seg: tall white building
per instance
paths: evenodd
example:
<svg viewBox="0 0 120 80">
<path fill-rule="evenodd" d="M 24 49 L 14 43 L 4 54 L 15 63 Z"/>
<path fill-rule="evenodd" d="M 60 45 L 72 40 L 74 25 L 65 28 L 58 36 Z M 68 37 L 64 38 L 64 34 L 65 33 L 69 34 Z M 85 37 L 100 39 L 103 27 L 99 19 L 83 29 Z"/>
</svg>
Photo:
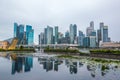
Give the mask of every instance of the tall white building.
<svg viewBox="0 0 120 80">
<path fill-rule="evenodd" d="M 94 31 L 94 22 L 92 20 L 90 23 L 90 28 L 91 26 Z"/>
<path fill-rule="evenodd" d="M 94 31 L 94 22 L 92 20 L 90 23 L 90 27 L 87 28 L 86 31 L 87 36 L 90 36 L 92 31 Z"/>
</svg>

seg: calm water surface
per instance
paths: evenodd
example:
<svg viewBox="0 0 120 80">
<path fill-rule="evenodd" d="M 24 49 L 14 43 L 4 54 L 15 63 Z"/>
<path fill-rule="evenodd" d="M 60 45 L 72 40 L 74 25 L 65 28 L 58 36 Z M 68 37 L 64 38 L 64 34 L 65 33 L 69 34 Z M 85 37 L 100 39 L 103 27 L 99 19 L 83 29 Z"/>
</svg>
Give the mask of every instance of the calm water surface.
<svg viewBox="0 0 120 80">
<path fill-rule="evenodd" d="M 103 63 L 92 61 L 88 59 L 77 59 L 79 60 L 71 59 L 67 59 L 51 58 L 47 58 L 47 56 L 49 57 L 50 55 L 45 56 L 45 58 L 43 54 L 42 53 L 42 57 L 24 56 L 18 56 L 16 60 L 12 60 L 9 56 L 4 57 L 0 57 L 0 80 L 120 80 L 120 63 Z"/>
</svg>

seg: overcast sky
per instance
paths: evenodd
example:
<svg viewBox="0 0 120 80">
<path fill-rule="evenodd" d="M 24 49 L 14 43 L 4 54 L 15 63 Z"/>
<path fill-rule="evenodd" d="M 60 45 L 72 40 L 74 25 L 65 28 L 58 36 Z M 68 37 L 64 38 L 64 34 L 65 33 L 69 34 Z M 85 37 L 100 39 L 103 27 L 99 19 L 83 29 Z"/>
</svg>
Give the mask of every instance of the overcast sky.
<svg viewBox="0 0 120 80">
<path fill-rule="evenodd" d="M 13 31 L 14 27 L 13 23 L 16 22 L 19 24 L 23 24 L 25 25 L 27 24 L 32 25 L 35 31 L 35 41 L 37 44 L 38 40 L 38 34 L 43 31 L 44 28 L 48 25 L 53 26 L 51 27 L 58 26 L 59 26 L 59 31 L 64 33 L 67 30 L 69 30 L 69 25 L 72 24 L 77 24 L 78 28 L 78 30 L 82 30 L 85 34 L 86 32 L 86 28 L 90 26 L 89 25 L 90 21 L 94 21 L 95 25 L 95 29 L 97 29 L 99 28 L 99 24 L 100 22 L 104 22 L 106 26 L 107 24 L 109 28 L 109 37 L 111 37 L 112 41 L 120 41 L 120 0 L 0 0 L 0 40 L 2 40 L 13 37 Z"/>
</svg>

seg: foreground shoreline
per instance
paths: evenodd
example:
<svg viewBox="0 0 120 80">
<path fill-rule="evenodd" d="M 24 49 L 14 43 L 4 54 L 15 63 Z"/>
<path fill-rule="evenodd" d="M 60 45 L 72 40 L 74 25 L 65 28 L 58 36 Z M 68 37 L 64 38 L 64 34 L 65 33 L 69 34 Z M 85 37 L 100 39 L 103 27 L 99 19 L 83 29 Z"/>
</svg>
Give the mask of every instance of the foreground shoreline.
<svg viewBox="0 0 120 80">
<path fill-rule="evenodd" d="M 48 49 L 44 51 L 50 54 L 52 53 L 56 54 L 60 54 L 63 55 L 61 54 L 65 55 L 63 54 L 74 56 L 85 56 L 89 57 L 102 58 L 111 59 L 115 59 L 120 60 L 120 51 L 110 50 L 93 50 L 89 52 L 91 53 L 82 53 L 76 50 L 60 50 L 52 49 Z M 114 54 L 114 52 L 115 52 L 115 53 Z"/>
<path fill-rule="evenodd" d="M 110 54 L 110 50 L 108 54 L 108 50 L 107 52 L 103 51 L 98 52 L 100 51 L 99 50 L 95 51 L 97 50 L 93 51 L 89 52 L 91 53 L 82 53 L 77 50 L 70 50 L 66 49 L 68 50 L 54 49 L 46 49 L 48 50 L 44 50 L 45 55 L 46 53 L 49 54 L 57 54 L 62 55 L 66 55 L 70 56 L 68 55 L 73 56 L 79 56 L 77 57 L 81 56 L 90 57 L 100 58 L 111 59 L 115 59 L 120 60 L 120 53 L 115 54 L 117 53 L 111 53 Z M 17 53 L 15 54 L 20 53 L 22 54 L 23 53 L 27 54 L 28 53 L 32 53 L 36 52 L 35 49 L 17 49 L 13 50 L 1 50 L 0 53 L 4 52 L 11 53 Z M 112 52 L 112 49 L 111 51 Z"/>
<path fill-rule="evenodd" d="M 111 59 L 113 59 L 120 60 L 120 54 L 103 54 L 105 53 L 99 54 L 93 54 L 95 53 L 87 54 L 81 54 L 77 53 L 79 54 L 73 54 L 69 53 L 65 54 L 67 53 L 62 53 L 50 52 L 46 52 L 49 54 L 53 54 L 64 55 L 72 56 L 76 56 L 80 57 L 78 56 L 85 57 L 98 58 Z"/>
<path fill-rule="evenodd" d="M 36 52 L 35 49 L 15 49 L 13 50 L 0 50 L 0 52 Z"/>
</svg>

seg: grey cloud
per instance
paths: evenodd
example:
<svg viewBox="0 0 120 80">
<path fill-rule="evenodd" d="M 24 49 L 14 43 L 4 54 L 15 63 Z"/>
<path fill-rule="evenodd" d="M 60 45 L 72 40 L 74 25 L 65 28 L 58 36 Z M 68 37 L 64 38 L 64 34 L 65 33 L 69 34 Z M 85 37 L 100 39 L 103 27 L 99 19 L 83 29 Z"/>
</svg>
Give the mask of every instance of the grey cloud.
<svg viewBox="0 0 120 80">
<path fill-rule="evenodd" d="M 113 39 L 111 40 L 120 41 L 119 35 L 120 17 L 120 9 L 119 11 L 120 5 L 120 0 L 0 0 L 0 40 L 3 40 L 9 37 L 12 37 L 13 35 L 13 24 L 14 22 L 18 22 L 18 24 L 28 24 L 32 25 L 35 30 L 35 42 L 39 41 L 38 40 L 38 34 L 43 31 L 44 27 L 45 27 L 48 25 L 53 26 L 58 25 L 60 29 L 58 30 L 64 33 L 65 31 L 69 29 L 69 25 L 72 23 L 74 23 L 78 25 L 78 30 L 82 30 L 85 34 L 86 29 L 89 25 L 90 20 L 95 22 L 95 29 L 98 29 L 99 27 L 99 22 L 103 22 L 107 25 L 109 26 L 109 36 Z"/>
</svg>

